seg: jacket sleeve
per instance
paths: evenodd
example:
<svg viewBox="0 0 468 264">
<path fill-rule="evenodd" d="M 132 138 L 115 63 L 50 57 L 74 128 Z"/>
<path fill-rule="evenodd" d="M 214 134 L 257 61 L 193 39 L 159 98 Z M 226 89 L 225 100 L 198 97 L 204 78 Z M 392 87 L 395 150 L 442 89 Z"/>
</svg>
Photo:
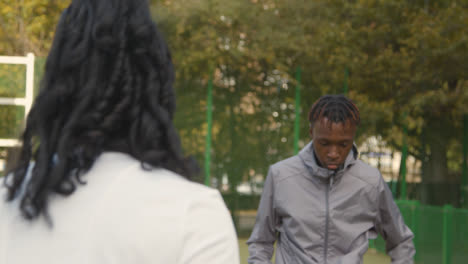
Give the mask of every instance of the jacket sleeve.
<svg viewBox="0 0 468 264">
<path fill-rule="evenodd" d="M 379 209 L 376 226 L 376 229 L 386 242 L 386 252 L 391 258 L 393 264 L 412 264 L 415 251 L 413 240 L 414 236 L 412 232 L 406 225 L 398 207 L 394 201 L 390 189 L 381 176 L 378 189 L 379 198 L 378 196 L 378 203 Z"/>
<path fill-rule="evenodd" d="M 264 187 L 257 213 L 256 222 L 251 235 L 247 242 L 249 253 L 248 264 L 270 264 L 274 249 L 274 244 L 277 238 L 276 229 L 276 225 L 278 221 L 274 206 L 274 181 L 271 166 L 264 184 Z"/>
</svg>

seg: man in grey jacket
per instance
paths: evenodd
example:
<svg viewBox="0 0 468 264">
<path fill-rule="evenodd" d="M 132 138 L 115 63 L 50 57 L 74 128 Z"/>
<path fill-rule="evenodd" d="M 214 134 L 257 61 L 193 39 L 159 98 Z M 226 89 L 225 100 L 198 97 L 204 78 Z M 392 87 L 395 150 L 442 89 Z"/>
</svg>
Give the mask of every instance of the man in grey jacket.
<svg viewBox="0 0 468 264">
<path fill-rule="evenodd" d="M 254 229 L 248 242 L 250 256 L 248 260 L 250 264 L 270 264 L 276 241 L 276 264 L 355 264 L 362 263 L 362 258 L 368 247 L 368 240 L 377 238 L 377 232 L 386 240 L 386 252 L 391 258 L 393 264 L 405 264 L 412 263 L 415 252 L 413 241 L 413 234 L 405 224 L 398 208 L 387 185 L 376 168 L 371 167 L 358 159 L 358 152 L 353 143 L 357 127 L 360 122 L 359 110 L 352 101 L 341 95 L 329 95 L 321 97 L 312 107 L 309 114 L 311 142 L 297 155 L 272 165 L 265 182 Z"/>
</svg>

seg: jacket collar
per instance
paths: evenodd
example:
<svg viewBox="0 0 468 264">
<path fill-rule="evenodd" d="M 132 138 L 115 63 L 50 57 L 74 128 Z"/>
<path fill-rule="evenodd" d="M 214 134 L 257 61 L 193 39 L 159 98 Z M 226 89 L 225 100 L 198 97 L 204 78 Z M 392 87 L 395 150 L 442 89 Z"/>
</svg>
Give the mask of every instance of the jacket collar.
<svg viewBox="0 0 468 264">
<path fill-rule="evenodd" d="M 346 170 L 356 162 L 358 154 L 357 148 L 354 143 L 353 146 L 346 159 L 345 160 L 344 165 L 338 171 L 330 170 L 326 168 L 321 167 L 317 164 L 317 160 L 313 148 L 313 141 L 311 141 L 302 149 L 298 155 L 301 159 L 311 174 L 311 175 L 321 177 L 319 178 L 328 179 L 333 175 L 337 176 L 341 176 Z"/>
</svg>

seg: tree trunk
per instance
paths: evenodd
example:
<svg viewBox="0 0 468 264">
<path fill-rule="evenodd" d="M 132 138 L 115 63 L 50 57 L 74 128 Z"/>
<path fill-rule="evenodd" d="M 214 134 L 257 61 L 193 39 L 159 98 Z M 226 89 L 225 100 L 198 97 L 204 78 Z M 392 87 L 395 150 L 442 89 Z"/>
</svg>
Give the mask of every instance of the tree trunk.
<svg viewBox="0 0 468 264">
<path fill-rule="evenodd" d="M 422 167 L 422 186 L 421 201 L 424 203 L 434 205 L 442 205 L 452 203 L 453 199 L 453 193 L 450 187 L 451 185 L 448 181 L 447 150 L 448 142 L 447 137 L 444 136 L 442 128 L 438 125 L 434 125 L 433 127 L 425 129 L 423 136 L 423 144 L 428 144 L 425 146 L 429 146 L 429 152 L 425 158 L 423 154 Z M 436 124 L 441 124 L 439 123 L 433 122 Z"/>
</svg>

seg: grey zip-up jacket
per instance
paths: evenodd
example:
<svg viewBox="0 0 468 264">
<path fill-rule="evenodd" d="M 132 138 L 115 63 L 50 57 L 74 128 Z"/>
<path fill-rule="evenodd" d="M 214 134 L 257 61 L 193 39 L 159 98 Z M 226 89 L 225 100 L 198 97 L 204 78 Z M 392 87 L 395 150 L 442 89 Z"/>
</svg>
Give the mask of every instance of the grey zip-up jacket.
<svg viewBox="0 0 468 264">
<path fill-rule="evenodd" d="M 392 264 L 412 264 L 415 252 L 413 241 L 413 234 L 406 225 L 388 187 L 378 170 L 357 159 L 357 150 L 353 147 L 346 159 L 343 169 L 336 172 L 317 166 L 311 142 L 297 155 L 272 165 L 267 176 L 257 214 L 256 222 L 250 238 L 247 242 L 250 256 L 248 260 L 249 264 L 270 264 L 276 240 L 276 264 L 355 264 L 362 263 L 362 258 L 368 247 L 368 239 L 375 239 L 378 233 L 385 239 L 387 254 L 392 258 Z"/>
</svg>

